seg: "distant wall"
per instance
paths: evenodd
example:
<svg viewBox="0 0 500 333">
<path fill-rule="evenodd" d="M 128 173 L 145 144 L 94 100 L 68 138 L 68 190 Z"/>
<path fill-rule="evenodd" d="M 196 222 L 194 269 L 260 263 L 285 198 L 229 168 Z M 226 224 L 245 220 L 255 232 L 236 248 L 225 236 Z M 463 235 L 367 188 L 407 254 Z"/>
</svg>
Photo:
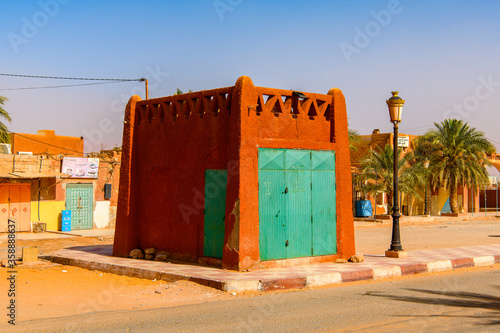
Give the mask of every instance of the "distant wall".
<svg viewBox="0 0 500 333">
<path fill-rule="evenodd" d="M 55 135 L 55 131 L 51 130 L 39 130 L 38 134 L 16 133 L 11 133 L 11 150 L 13 154 L 17 154 L 19 152 L 31 152 L 34 154 L 48 154 L 57 155 L 62 154 L 68 156 L 84 156 L 84 141 L 83 137 L 74 137 Z"/>
<path fill-rule="evenodd" d="M 38 217 L 38 201 L 31 201 L 31 219 L 34 223 L 38 221 L 41 222 L 46 223 L 47 230 L 55 231 L 60 230 L 61 225 L 61 211 L 65 209 L 65 201 L 40 201 L 40 220 Z"/>
</svg>

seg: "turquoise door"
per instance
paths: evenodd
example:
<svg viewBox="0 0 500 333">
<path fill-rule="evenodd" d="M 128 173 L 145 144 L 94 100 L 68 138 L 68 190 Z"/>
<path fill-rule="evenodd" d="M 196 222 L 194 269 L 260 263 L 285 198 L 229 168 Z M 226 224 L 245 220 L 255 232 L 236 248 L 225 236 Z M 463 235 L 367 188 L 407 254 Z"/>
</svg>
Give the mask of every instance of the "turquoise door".
<svg viewBox="0 0 500 333">
<path fill-rule="evenodd" d="M 285 166 L 286 180 L 285 189 L 287 189 L 286 202 L 287 207 L 286 232 L 287 243 L 286 244 L 286 258 L 292 258 L 310 256 L 312 255 L 312 238 L 311 199 L 311 161 L 310 152 L 305 150 L 285 150 Z"/>
<path fill-rule="evenodd" d="M 336 196 L 335 173 L 335 153 L 328 151 L 311 151 L 312 163 L 311 173 L 312 203 L 312 218 L 313 252 L 313 256 L 333 254 L 337 253 L 336 244 Z"/>
<path fill-rule="evenodd" d="M 259 149 L 259 220 L 261 225 L 259 238 L 260 254 L 261 260 L 281 259 L 286 257 L 286 240 L 285 224 L 287 212 L 286 209 L 286 200 L 285 172 L 284 168 L 285 162 L 285 154 L 283 150 L 273 149 L 267 149 L 262 154 Z"/>
<path fill-rule="evenodd" d="M 206 170 L 205 175 L 205 193 L 204 226 L 204 238 L 203 253 L 205 257 L 222 258 L 224 241 L 225 225 L 225 211 L 227 179 L 227 170 Z"/>
<path fill-rule="evenodd" d="M 260 148 L 259 153 L 259 243 L 261 260 L 281 259 L 331 254 L 336 254 L 336 216 L 335 185 L 335 155 L 333 151 L 320 151 L 284 149 L 270 149 Z"/>
<path fill-rule="evenodd" d="M 71 211 L 71 230 L 89 229 L 93 228 L 93 184 L 66 184 L 66 209 Z"/>
</svg>

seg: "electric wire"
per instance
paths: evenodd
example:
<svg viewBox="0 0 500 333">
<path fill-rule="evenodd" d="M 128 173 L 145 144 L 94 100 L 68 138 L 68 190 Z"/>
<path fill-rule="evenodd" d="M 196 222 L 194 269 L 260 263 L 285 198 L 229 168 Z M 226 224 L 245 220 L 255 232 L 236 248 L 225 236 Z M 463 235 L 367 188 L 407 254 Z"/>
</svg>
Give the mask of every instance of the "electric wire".
<svg viewBox="0 0 500 333">
<path fill-rule="evenodd" d="M 140 82 L 145 80 L 145 78 L 133 79 L 128 79 L 106 78 L 88 78 L 70 77 L 48 76 L 34 75 L 16 74 L 12 74 L 0 73 L 0 76 L 20 77 L 29 78 L 55 79 L 72 80 L 81 80 L 102 81 L 140 81 Z"/>
<path fill-rule="evenodd" d="M 39 89 L 58 88 L 73 87 L 78 86 L 82 86 L 99 85 L 104 84 L 119 83 L 126 82 L 124 81 L 111 81 L 109 82 L 102 82 L 90 83 L 80 84 L 68 85 L 48 86 L 29 87 L 11 88 L 0 88 L 0 91 L 25 90 Z"/>
</svg>

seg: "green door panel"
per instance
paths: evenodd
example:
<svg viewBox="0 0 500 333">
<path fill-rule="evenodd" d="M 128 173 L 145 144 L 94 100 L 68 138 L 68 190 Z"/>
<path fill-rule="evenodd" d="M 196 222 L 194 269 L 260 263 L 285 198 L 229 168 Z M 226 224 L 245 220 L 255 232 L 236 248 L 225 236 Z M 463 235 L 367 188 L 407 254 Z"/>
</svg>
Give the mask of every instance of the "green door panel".
<svg viewBox="0 0 500 333">
<path fill-rule="evenodd" d="M 321 255 L 336 254 L 336 205 L 335 182 L 335 173 L 332 171 L 312 171 L 312 200 L 313 238 L 313 256 Z"/>
<path fill-rule="evenodd" d="M 312 158 L 311 157 L 312 165 L 312 170 L 316 170 L 318 171 L 322 170 L 329 171 L 335 171 L 335 152 L 331 151 L 313 151 L 311 152 Z"/>
<path fill-rule="evenodd" d="M 258 164 L 259 170 L 285 170 L 285 150 L 281 149 L 259 149 Z"/>
<path fill-rule="evenodd" d="M 93 184 L 66 184 L 66 209 L 71 210 L 71 230 L 92 229 L 93 227 Z"/>
<path fill-rule="evenodd" d="M 311 162 L 311 158 L 310 151 L 304 150 L 292 150 L 290 149 L 285 151 L 285 162 L 286 170 L 310 170 Z"/>
<path fill-rule="evenodd" d="M 336 253 L 336 202 L 335 169 L 335 152 L 325 151 L 312 151 L 312 195 L 313 239 L 313 255 L 327 255 Z"/>
<path fill-rule="evenodd" d="M 287 211 L 286 210 L 285 175 L 284 170 L 260 170 L 259 175 L 259 243 L 261 260 L 282 259 L 286 258 L 285 246 L 286 240 L 285 224 Z"/>
<path fill-rule="evenodd" d="M 226 190 L 227 184 L 227 170 L 206 170 L 205 175 L 205 198 L 204 221 L 204 239 L 203 252 L 204 256 L 222 259 L 224 241 L 225 223 Z"/>
<path fill-rule="evenodd" d="M 261 260 L 266 260 L 292 258 L 332 254 L 336 254 L 336 204 L 335 173 L 335 153 L 331 151 L 322 151 L 287 149 L 273 149 L 259 148 L 258 162 L 259 170 L 259 240 Z"/>
<path fill-rule="evenodd" d="M 286 258 L 292 258 L 310 256 L 312 255 L 311 204 L 311 175 L 310 171 L 303 171 L 287 170 L 286 175 L 286 187 L 288 190 L 286 196 L 287 211 L 286 226 L 286 235 L 288 243 L 286 249 Z"/>
</svg>

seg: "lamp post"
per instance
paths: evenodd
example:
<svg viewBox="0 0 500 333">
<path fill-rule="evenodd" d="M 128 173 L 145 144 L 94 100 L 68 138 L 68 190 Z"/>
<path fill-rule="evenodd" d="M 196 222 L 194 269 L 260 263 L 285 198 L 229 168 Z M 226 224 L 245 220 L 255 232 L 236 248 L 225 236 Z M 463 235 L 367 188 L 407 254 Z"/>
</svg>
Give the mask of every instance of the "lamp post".
<svg viewBox="0 0 500 333">
<path fill-rule="evenodd" d="M 397 91 L 392 91 L 392 97 L 386 101 L 388 107 L 390 116 L 390 120 L 394 126 L 394 136 L 393 140 L 394 158 L 393 181 L 393 211 L 392 216 L 393 222 L 392 235 L 392 239 L 390 247 L 386 254 L 387 257 L 395 257 L 400 258 L 406 256 L 406 252 L 403 251 L 400 238 L 400 229 L 399 220 L 400 218 L 398 196 L 398 125 L 401 121 L 401 115 L 405 101 L 399 97 Z"/>
<path fill-rule="evenodd" d="M 425 190 L 424 211 L 424 215 L 427 216 L 429 215 L 428 208 L 428 201 L 427 186 L 428 188 L 427 180 L 427 176 L 426 178 Z M 431 161 L 427 158 L 425 158 L 423 162 L 424 168 L 427 170 L 429 166 L 430 162 Z"/>
</svg>

